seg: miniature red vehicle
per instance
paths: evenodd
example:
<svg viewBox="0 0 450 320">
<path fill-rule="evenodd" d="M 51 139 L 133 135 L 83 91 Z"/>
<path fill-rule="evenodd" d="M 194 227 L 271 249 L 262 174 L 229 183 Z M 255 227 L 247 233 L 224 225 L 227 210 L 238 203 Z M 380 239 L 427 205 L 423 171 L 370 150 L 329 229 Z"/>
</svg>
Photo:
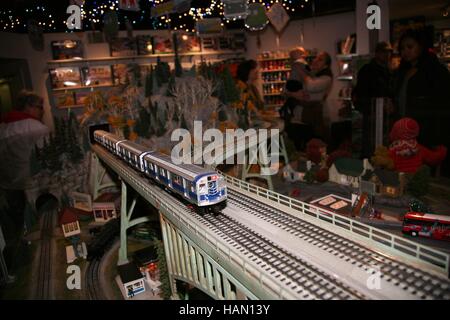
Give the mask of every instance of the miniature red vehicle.
<svg viewBox="0 0 450 320">
<path fill-rule="evenodd" d="M 450 216 L 441 215 L 426 213 L 408 212 L 404 217 L 402 232 L 409 235 L 413 236 L 417 236 L 428 237 L 434 239 L 442 240 L 446 240 L 450 241 Z"/>
</svg>

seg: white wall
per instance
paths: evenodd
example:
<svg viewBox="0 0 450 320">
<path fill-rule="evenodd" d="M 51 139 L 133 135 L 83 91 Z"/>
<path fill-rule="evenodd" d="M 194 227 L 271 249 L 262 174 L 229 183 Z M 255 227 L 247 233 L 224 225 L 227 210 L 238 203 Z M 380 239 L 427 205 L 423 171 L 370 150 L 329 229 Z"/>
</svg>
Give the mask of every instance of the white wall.
<svg viewBox="0 0 450 320">
<path fill-rule="evenodd" d="M 349 35 L 356 32 L 355 12 L 345 13 L 301 20 L 291 21 L 289 23 L 279 37 L 278 43 L 275 30 L 269 25 L 260 33 L 261 47 L 257 48 L 257 33 L 247 33 L 248 58 L 256 59 L 259 52 L 269 50 L 288 50 L 293 47 L 300 45 L 308 49 L 316 48 L 320 51 L 325 51 L 329 53 L 333 59 L 332 68 L 334 75 L 338 75 L 337 63 L 335 57 L 337 53 L 337 41 L 345 39 Z M 339 88 L 343 85 L 335 80 L 333 84 L 333 87 L 328 99 L 327 108 L 325 115 L 331 121 L 336 121 L 338 117 L 337 112 L 340 106 L 340 101 L 337 100 Z"/>
</svg>

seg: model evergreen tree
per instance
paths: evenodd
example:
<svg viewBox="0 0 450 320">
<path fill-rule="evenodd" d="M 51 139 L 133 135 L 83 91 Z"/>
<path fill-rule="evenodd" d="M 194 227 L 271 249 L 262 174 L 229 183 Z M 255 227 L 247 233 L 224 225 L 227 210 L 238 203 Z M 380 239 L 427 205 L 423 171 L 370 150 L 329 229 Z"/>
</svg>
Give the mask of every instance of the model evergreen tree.
<svg viewBox="0 0 450 320">
<path fill-rule="evenodd" d="M 174 33 L 173 36 L 173 43 L 175 55 L 174 59 L 175 69 L 175 73 L 176 77 L 181 77 L 183 73 L 182 67 L 179 59 L 178 46 L 178 38 L 176 33 Z"/>
<path fill-rule="evenodd" d="M 135 131 L 138 135 L 139 136 L 147 138 L 150 138 L 150 128 L 151 116 L 149 112 L 144 108 L 140 108 L 139 115 L 135 125 Z"/>
<path fill-rule="evenodd" d="M 186 121 L 183 112 L 181 115 L 180 127 L 181 129 L 185 129 L 188 130 L 187 122 Z"/>
<path fill-rule="evenodd" d="M 408 192 L 415 197 L 420 198 L 424 196 L 428 193 L 429 189 L 430 175 L 430 169 L 428 166 L 424 165 L 423 164 L 411 178 L 408 183 L 407 188 Z"/>
<path fill-rule="evenodd" d="M 306 170 L 304 177 L 304 181 L 309 184 L 312 184 L 315 180 L 315 174 L 312 170 L 308 170 L 307 172 Z"/>
<path fill-rule="evenodd" d="M 163 242 L 157 239 L 154 243 L 156 247 L 157 251 L 158 259 L 158 270 L 159 268 L 161 286 L 160 286 L 162 298 L 167 300 L 171 298 L 172 293 L 171 291 L 170 280 L 168 271 L 167 264 L 164 247 Z"/>
<path fill-rule="evenodd" d="M 240 100 L 240 93 L 230 71 L 228 67 L 225 67 L 223 71 L 220 76 L 220 82 L 218 90 L 218 97 L 224 104 L 228 105 L 232 103 Z"/>
<path fill-rule="evenodd" d="M 48 166 L 47 156 L 49 148 L 48 147 L 48 142 L 47 138 L 44 138 L 43 145 L 39 152 L 40 152 L 41 156 L 39 158 L 41 166 L 41 168 L 45 170 L 46 168 L 47 170 Z"/>
<path fill-rule="evenodd" d="M 157 111 L 157 119 L 156 136 L 159 137 L 163 136 L 165 134 L 166 130 L 167 113 L 165 107 L 161 105 Z"/>
<path fill-rule="evenodd" d="M 419 200 L 415 199 L 412 199 L 409 205 L 409 210 L 414 212 L 425 213 L 430 213 L 431 211 L 431 209 L 423 202 Z"/>
<path fill-rule="evenodd" d="M 173 90 L 174 92 L 176 82 L 175 77 L 172 73 L 169 78 L 167 89 L 166 96 L 171 97 L 173 97 Z"/>
<path fill-rule="evenodd" d="M 151 66 L 149 71 L 146 76 L 145 85 L 145 97 L 147 97 L 148 98 L 152 96 L 153 92 L 153 79 L 154 73 L 153 66 Z"/>
<path fill-rule="evenodd" d="M 60 152 L 57 147 L 55 140 L 55 138 L 53 134 L 51 134 L 49 138 L 48 153 L 47 152 L 48 160 L 48 168 L 51 172 L 55 172 L 61 170 L 62 168 L 62 162 L 60 158 L 61 153 Z"/>
<path fill-rule="evenodd" d="M 161 57 L 158 57 L 155 69 L 155 74 L 157 85 L 158 87 L 168 82 L 169 81 L 170 73 L 170 67 L 167 62 L 162 62 L 160 58 Z"/>
<path fill-rule="evenodd" d="M 79 143 L 78 137 L 77 137 L 74 129 L 70 134 L 71 138 L 70 144 L 69 155 L 70 160 L 74 163 L 79 163 L 83 158 L 83 154 L 80 146 Z"/>
<path fill-rule="evenodd" d="M 35 175 L 35 174 L 39 173 L 42 168 L 40 158 L 40 151 L 36 144 L 31 153 L 30 160 L 30 172 L 31 176 Z"/>
</svg>

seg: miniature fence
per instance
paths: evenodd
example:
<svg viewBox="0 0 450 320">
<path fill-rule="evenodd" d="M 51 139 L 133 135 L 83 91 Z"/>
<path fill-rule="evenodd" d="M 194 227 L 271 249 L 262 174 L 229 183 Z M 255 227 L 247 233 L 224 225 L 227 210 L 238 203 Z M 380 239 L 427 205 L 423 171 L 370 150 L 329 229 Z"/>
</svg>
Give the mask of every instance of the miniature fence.
<svg viewBox="0 0 450 320">
<path fill-rule="evenodd" d="M 225 178 L 227 183 L 238 188 L 275 202 L 296 210 L 300 213 L 331 224 L 352 233 L 374 241 L 390 248 L 417 259 L 434 265 L 448 277 L 449 275 L 449 268 L 450 256 L 444 253 L 429 247 L 418 244 L 411 241 L 359 222 L 349 218 L 336 214 L 328 210 L 297 200 L 267 189 L 257 186 L 227 175 L 219 171 Z"/>
</svg>

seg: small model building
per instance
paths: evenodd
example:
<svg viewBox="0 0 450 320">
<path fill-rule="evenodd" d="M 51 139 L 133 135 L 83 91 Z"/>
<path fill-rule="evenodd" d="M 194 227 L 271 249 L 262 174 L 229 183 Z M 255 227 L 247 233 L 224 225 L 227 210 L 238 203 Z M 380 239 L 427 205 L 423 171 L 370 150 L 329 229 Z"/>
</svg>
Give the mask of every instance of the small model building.
<svg viewBox="0 0 450 320">
<path fill-rule="evenodd" d="M 104 193 L 94 200 L 92 207 L 94 218 L 96 222 L 107 222 L 112 219 L 117 218 L 120 207 L 120 194 L 114 193 Z"/>
<path fill-rule="evenodd" d="M 390 170 L 382 169 L 376 169 L 373 171 L 369 170 L 362 178 L 361 184 L 360 188 L 365 190 L 360 190 L 362 194 L 362 192 L 367 192 L 373 195 L 378 195 L 396 198 L 403 196 L 406 182 L 405 174 Z"/>
<path fill-rule="evenodd" d="M 145 292 L 144 277 L 135 263 L 128 263 L 123 265 L 118 266 L 118 272 L 124 288 L 126 294 L 128 298 L 130 298 L 137 294 Z"/>
<path fill-rule="evenodd" d="M 140 269 L 141 273 L 146 276 L 147 279 L 155 281 L 158 277 L 158 257 L 156 248 L 154 246 L 150 246 L 135 252 L 133 256 L 134 260 L 137 264 Z"/>
<path fill-rule="evenodd" d="M 366 173 L 369 170 L 374 170 L 367 159 L 362 160 L 349 158 L 338 158 L 332 165 L 329 170 L 329 181 L 331 181 L 343 185 L 351 186 L 355 188 L 359 188 L 361 179 Z"/>
<path fill-rule="evenodd" d="M 60 213 L 59 218 L 59 224 L 60 224 L 63 231 L 64 237 L 67 238 L 75 236 L 80 234 L 81 232 L 79 223 L 79 219 L 77 213 L 77 209 L 69 207 L 65 207 Z"/>
</svg>

